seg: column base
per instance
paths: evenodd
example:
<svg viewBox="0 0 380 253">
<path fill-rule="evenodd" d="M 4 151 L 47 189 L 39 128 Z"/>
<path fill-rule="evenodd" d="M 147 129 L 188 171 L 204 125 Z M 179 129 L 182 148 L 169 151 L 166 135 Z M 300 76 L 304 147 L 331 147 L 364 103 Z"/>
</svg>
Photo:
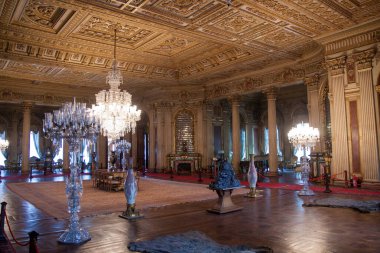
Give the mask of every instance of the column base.
<svg viewBox="0 0 380 253">
<path fill-rule="evenodd" d="M 270 177 L 276 177 L 281 175 L 277 172 L 270 171 L 266 174 L 264 175 Z"/>
</svg>

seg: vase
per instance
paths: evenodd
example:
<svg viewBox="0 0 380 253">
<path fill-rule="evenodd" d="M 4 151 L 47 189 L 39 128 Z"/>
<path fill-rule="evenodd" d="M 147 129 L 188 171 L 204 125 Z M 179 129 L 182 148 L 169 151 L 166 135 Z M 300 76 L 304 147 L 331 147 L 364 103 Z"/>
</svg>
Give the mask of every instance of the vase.
<svg viewBox="0 0 380 253">
<path fill-rule="evenodd" d="M 254 164 L 254 155 L 252 154 L 251 153 L 250 158 L 249 169 L 247 173 L 247 175 L 250 191 L 246 196 L 247 197 L 255 198 L 258 197 L 262 197 L 262 195 L 258 194 L 256 188 L 258 177 L 257 170 Z"/>
</svg>

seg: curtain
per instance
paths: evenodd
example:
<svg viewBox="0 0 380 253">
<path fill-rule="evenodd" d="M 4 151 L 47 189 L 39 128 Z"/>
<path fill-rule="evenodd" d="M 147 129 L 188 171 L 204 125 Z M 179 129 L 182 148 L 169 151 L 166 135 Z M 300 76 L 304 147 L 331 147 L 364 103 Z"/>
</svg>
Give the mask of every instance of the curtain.
<svg viewBox="0 0 380 253">
<path fill-rule="evenodd" d="M 264 131 L 264 154 L 269 154 L 269 133 L 268 128 L 265 128 Z"/>
<path fill-rule="evenodd" d="M 33 157 L 41 158 L 39 150 L 39 133 L 34 133 L 32 130 L 30 133 L 30 153 L 29 157 Z"/>
<path fill-rule="evenodd" d="M 282 156 L 282 153 L 280 145 L 280 140 L 279 136 L 280 138 L 278 129 L 276 126 L 277 141 L 277 152 L 278 156 Z"/>
<path fill-rule="evenodd" d="M 5 166 L 5 160 L 7 160 L 7 154 L 6 150 L 1 150 L 0 155 L 0 165 Z M 0 133 L 0 138 L 1 140 L 5 140 L 5 131 L 1 132 Z"/>
<path fill-rule="evenodd" d="M 35 148 L 38 155 L 38 158 L 41 158 L 40 146 L 39 139 L 39 133 L 38 131 L 36 132 L 32 132 L 33 134 L 33 139 Z"/>
<path fill-rule="evenodd" d="M 245 160 L 247 156 L 246 155 L 246 133 L 244 128 L 243 130 L 242 128 L 240 137 L 241 147 L 240 153 L 241 155 L 240 160 Z"/>
</svg>

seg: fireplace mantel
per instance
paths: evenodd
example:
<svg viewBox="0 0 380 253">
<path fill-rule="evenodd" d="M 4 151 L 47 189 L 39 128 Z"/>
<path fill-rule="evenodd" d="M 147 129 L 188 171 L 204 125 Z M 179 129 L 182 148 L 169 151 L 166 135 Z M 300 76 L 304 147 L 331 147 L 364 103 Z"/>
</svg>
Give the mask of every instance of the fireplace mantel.
<svg viewBox="0 0 380 253">
<path fill-rule="evenodd" d="M 180 154 L 170 154 L 167 156 L 169 169 L 173 168 L 171 169 L 177 174 L 181 171 L 178 171 L 178 165 L 181 164 L 190 164 L 191 166 L 191 172 L 189 173 L 193 173 L 198 172 L 201 166 L 201 155 L 198 153 L 182 153 Z"/>
</svg>

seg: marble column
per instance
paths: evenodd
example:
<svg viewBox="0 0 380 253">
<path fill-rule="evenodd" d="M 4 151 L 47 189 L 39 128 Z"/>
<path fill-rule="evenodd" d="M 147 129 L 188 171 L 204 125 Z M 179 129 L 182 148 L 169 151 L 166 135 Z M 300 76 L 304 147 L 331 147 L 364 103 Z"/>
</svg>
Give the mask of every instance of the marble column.
<svg viewBox="0 0 380 253">
<path fill-rule="evenodd" d="M 67 140 L 64 139 L 63 142 L 63 171 L 65 172 L 69 172 L 70 166 L 69 148 L 69 145 L 67 141 Z"/>
<path fill-rule="evenodd" d="M 309 121 L 309 125 L 312 127 L 317 128 L 321 131 L 320 121 L 319 98 L 318 91 L 320 76 L 317 74 L 311 76 L 305 77 L 304 82 L 307 87 L 308 109 Z M 313 151 L 317 152 L 321 151 L 321 143 L 320 145 L 319 141 L 313 149 Z"/>
<path fill-rule="evenodd" d="M 97 145 L 98 167 L 104 169 L 108 169 L 108 142 L 107 137 L 103 136 L 104 135 L 100 135 L 98 136 Z"/>
<path fill-rule="evenodd" d="M 164 169 L 165 160 L 164 157 L 164 147 L 165 149 L 164 140 L 164 124 L 165 126 L 164 117 L 164 112 L 162 107 L 160 105 L 157 109 L 157 159 L 156 163 L 157 169 L 161 170 Z"/>
<path fill-rule="evenodd" d="M 17 112 L 13 112 L 11 120 L 11 128 L 9 132 L 10 133 L 9 140 L 9 153 L 8 160 L 12 162 L 17 162 L 17 155 L 18 135 L 18 126 L 19 116 Z"/>
<path fill-rule="evenodd" d="M 357 64 L 357 68 L 358 76 L 357 81 L 360 88 L 360 103 L 359 124 L 362 130 L 361 133 L 360 157 L 362 167 L 361 169 L 364 180 L 373 181 L 379 181 L 379 170 L 380 166 L 379 161 L 379 152 L 377 138 L 376 116 L 375 107 L 375 99 L 376 93 L 374 87 L 372 76 L 372 61 L 375 55 L 374 49 L 369 49 L 371 50 L 364 51 L 354 55 L 354 58 Z"/>
<path fill-rule="evenodd" d="M 240 117 L 239 113 L 240 101 L 240 97 L 234 97 L 230 99 L 230 100 L 232 108 L 232 144 L 233 150 L 232 148 L 233 154 L 232 161 L 232 165 L 235 171 L 235 173 L 239 173 L 240 171 L 240 160 L 241 156 L 240 152 L 241 148 L 240 137 Z"/>
<path fill-rule="evenodd" d="M 133 160 L 133 165 L 132 163 L 133 168 L 137 168 L 137 153 L 138 147 L 137 142 L 138 144 L 137 135 L 137 128 L 136 126 L 135 133 L 131 133 L 132 135 L 131 139 L 132 139 L 131 143 L 131 147 L 132 151 L 131 153 Z"/>
<path fill-rule="evenodd" d="M 163 164 L 164 168 L 169 168 L 168 160 L 167 159 L 167 155 L 175 153 L 175 141 L 172 140 L 174 140 L 175 132 L 174 127 L 175 129 L 175 121 L 174 123 L 172 112 L 173 104 L 169 103 L 165 105 L 164 110 L 164 116 L 163 114 L 164 120 L 164 129 L 163 127 L 164 135 L 164 140 L 163 138 L 164 144 L 163 143 L 164 147 L 162 154 L 163 158 Z"/>
<path fill-rule="evenodd" d="M 326 60 L 326 64 L 328 68 L 329 75 L 328 76 L 329 80 L 330 102 L 332 99 L 331 108 L 331 116 L 332 144 L 332 152 L 331 173 L 340 179 L 344 179 L 344 170 L 348 170 L 350 168 L 349 163 L 349 152 L 347 136 L 348 136 L 346 112 L 346 104 L 344 87 L 345 83 L 345 69 L 346 57 L 342 56 L 337 58 Z"/>
<path fill-rule="evenodd" d="M 149 113 L 148 112 L 149 118 L 149 171 L 153 171 L 155 169 L 156 159 L 156 128 L 155 115 L 155 111 L 153 107 L 151 107 Z"/>
<path fill-rule="evenodd" d="M 277 144 L 277 133 L 276 128 L 277 130 L 276 113 L 276 102 L 277 90 L 273 87 L 271 87 L 264 91 L 265 92 L 267 96 L 268 110 L 268 126 L 269 148 L 269 176 L 277 176 L 278 174 L 278 167 Z"/>
<path fill-rule="evenodd" d="M 29 173 L 29 165 L 30 145 L 30 131 L 31 117 L 31 113 L 32 103 L 30 102 L 25 102 L 22 104 L 23 112 L 23 126 L 22 147 L 22 173 L 25 174 Z"/>
</svg>

